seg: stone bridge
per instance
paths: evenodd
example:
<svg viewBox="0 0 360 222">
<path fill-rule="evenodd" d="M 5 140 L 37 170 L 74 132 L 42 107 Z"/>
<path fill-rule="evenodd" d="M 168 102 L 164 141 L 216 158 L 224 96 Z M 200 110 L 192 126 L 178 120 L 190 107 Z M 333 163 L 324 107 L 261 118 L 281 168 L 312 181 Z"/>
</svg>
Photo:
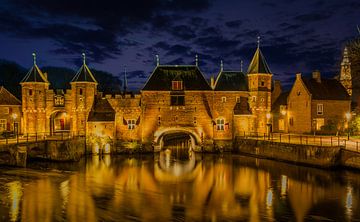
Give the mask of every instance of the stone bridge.
<svg viewBox="0 0 360 222">
<path fill-rule="evenodd" d="M 345 166 L 346 167 L 360 169 L 360 152 L 358 152 L 342 148 L 340 151 L 339 165 L 341 166 Z"/>
</svg>

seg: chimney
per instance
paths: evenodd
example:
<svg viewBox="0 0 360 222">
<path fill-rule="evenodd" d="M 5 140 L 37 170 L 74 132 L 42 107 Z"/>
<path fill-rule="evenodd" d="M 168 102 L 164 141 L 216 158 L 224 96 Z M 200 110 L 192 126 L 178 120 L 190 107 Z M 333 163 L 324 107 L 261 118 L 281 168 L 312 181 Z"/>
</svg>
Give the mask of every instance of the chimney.
<svg viewBox="0 0 360 222">
<path fill-rule="evenodd" d="M 312 77 L 312 78 L 318 82 L 319 83 L 321 83 L 321 74 L 319 70 L 315 70 L 314 72 L 313 70 Z"/>
</svg>

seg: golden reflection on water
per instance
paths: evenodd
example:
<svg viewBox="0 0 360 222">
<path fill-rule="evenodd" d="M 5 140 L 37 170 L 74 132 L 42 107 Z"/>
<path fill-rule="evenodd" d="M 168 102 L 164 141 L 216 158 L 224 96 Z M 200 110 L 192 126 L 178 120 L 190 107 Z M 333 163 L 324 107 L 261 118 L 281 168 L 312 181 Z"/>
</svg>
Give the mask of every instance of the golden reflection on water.
<svg viewBox="0 0 360 222">
<path fill-rule="evenodd" d="M 44 177 L 32 180 L 25 185 L 19 181 L 7 183 L 9 210 L 9 221 L 22 221 L 110 221 L 130 220 L 151 221 L 168 221 L 174 218 L 187 221 L 222 220 L 275 221 L 279 210 L 279 205 L 281 201 L 289 204 L 290 214 L 294 216 L 288 220 L 304 221 L 312 208 L 329 196 L 339 196 L 345 203 L 346 217 L 351 221 L 358 206 L 354 206 L 354 192 L 352 186 L 344 187 L 338 185 L 334 186 L 330 190 L 318 185 L 312 180 L 307 181 L 303 179 L 295 178 L 290 174 L 278 173 L 271 174 L 265 168 L 261 168 L 262 162 L 250 160 L 250 167 L 246 165 L 241 165 L 242 161 L 229 157 L 207 156 L 195 158 L 195 154 L 191 153 L 188 160 L 179 161 L 172 159 L 171 155 L 165 153 L 153 158 L 112 158 L 108 156 L 95 156 L 88 160 L 86 166 L 83 170 L 75 171 L 64 178 Z"/>
</svg>

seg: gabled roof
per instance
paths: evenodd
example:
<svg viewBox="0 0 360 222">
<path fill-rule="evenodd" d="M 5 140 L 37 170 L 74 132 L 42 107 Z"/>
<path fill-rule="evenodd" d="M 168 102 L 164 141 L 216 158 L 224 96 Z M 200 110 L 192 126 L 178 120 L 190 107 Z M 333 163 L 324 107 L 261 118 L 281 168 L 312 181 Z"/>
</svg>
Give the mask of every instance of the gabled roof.
<svg viewBox="0 0 360 222">
<path fill-rule="evenodd" d="M 247 97 L 240 97 L 240 102 L 236 103 L 234 109 L 234 115 L 252 115 L 252 112 L 251 112 Z"/>
<path fill-rule="evenodd" d="M 35 63 L 32 67 L 21 81 L 21 83 L 26 82 L 41 82 L 48 83 L 48 81 L 46 77 Z"/>
<path fill-rule="evenodd" d="M 247 78 L 244 73 L 243 73 L 239 71 L 220 71 L 220 72 L 217 77 L 214 90 L 217 91 L 247 91 L 248 89 Z"/>
<path fill-rule="evenodd" d="M 321 81 L 316 81 L 318 80 L 311 78 L 312 79 L 303 78 L 302 76 L 302 80 L 310 94 L 312 95 L 312 99 L 317 100 L 350 100 L 350 96 L 348 94 L 346 90 L 343 86 L 338 80 L 334 79 L 323 79 L 322 77 Z"/>
<path fill-rule="evenodd" d="M 110 104 L 106 98 L 96 98 L 93 105 L 92 109 L 89 114 L 88 121 L 93 122 L 102 122 L 115 121 L 115 111 Z"/>
<path fill-rule="evenodd" d="M 97 83 L 97 82 L 87 65 L 84 63 L 76 74 L 71 81 L 72 82 L 92 82 Z"/>
<path fill-rule="evenodd" d="M 260 49 L 260 47 L 258 47 L 256 51 L 248 68 L 248 74 L 254 74 L 258 73 L 271 74 L 271 72 L 263 55 Z"/>
<path fill-rule="evenodd" d="M 280 110 L 280 105 L 287 105 L 287 100 L 288 96 L 290 93 L 290 91 L 286 91 L 288 92 L 283 92 L 281 93 L 273 104 L 272 107 L 273 112 L 279 112 Z"/>
<path fill-rule="evenodd" d="M 172 91 L 172 80 L 182 80 L 183 84 L 184 90 L 212 90 L 202 73 L 197 66 L 191 65 L 184 65 L 180 66 L 172 65 L 158 65 L 155 69 L 149 78 L 142 90 L 149 90 L 168 91 Z"/>
<path fill-rule="evenodd" d="M 21 101 L 18 99 L 12 94 L 2 86 L 0 86 L 0 105 L 21 105 Z"/>
</svg>

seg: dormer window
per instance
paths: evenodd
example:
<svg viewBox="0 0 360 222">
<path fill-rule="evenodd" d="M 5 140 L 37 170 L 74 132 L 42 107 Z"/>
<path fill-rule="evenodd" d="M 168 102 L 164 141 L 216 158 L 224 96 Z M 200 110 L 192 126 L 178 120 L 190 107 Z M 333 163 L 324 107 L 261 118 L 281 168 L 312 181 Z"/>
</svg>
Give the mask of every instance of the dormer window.
<svg viewBox="0 0 360 222">
<path fill-rule="evenodd" d="M 178 90 L 176 91 L 183 90 L 183 81 L 172 81 L 172 90 Z"/>
</svg>

